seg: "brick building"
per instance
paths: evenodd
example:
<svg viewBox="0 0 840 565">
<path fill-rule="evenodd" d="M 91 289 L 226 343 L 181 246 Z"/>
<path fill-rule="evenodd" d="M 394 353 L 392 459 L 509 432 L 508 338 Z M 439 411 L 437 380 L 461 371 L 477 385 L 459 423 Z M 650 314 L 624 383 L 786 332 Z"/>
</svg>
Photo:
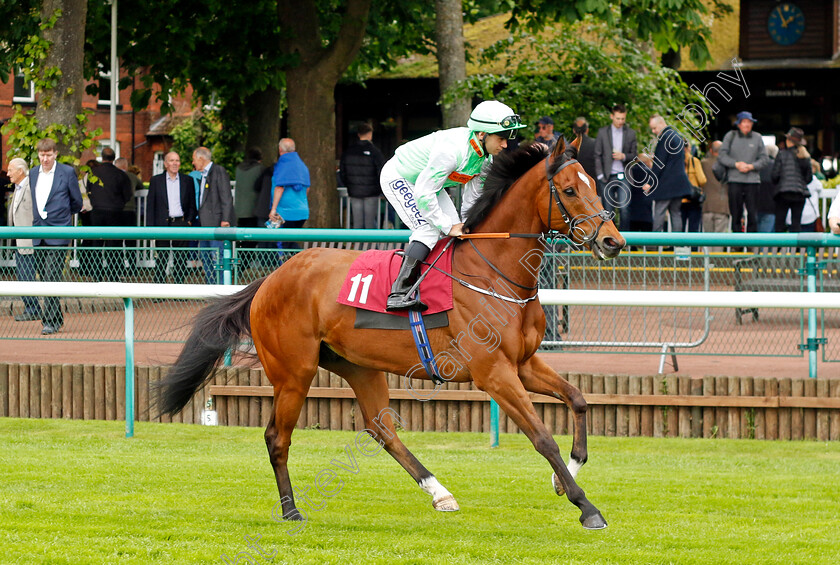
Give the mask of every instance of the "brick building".
<svg viewBox="0 0 840 565">
<path fill-rule="evenodd" d="M 130 104 L 130 97 L 134 89 L 133 85 L 119 92 L 116 120 L 116 153 L 141 168 L 143 180 L 147 181 L 155 173 L 162 171 L 162 157 L 172 144 L 170 133 L 173 126 L 190 115 L 193 109 L 191 102 L 191 91 L 177 97 L 174 102 L 175 112 L 163 117 L 160 112 L 160 103 L 153 96 L 147 109 L 135 113 Z M 100 94 L 95 96 L 84 93 L 83 98 L 83 108 L 95 111 L 88 122 L 90 129 L 101 128 L 103 133 L 97 139 L 97 157 L 102 147 L 109 144 L 110 132 L 110 77 L 104 74 L 99 80 Z M 22 74 L 18 73 L 6 83 L 0 83 L 0 120 L 6 120 L 14 114 L 13 106 L 19 104 L 25 108 L 35 108 L 35 98 L 32 85 L 24 82 Z M 6 153 L 8 149 L 7 136 L 3 136 L 0 158 L 4 170 L 8 159 Z M 94 157 L 93 153 L 82 155 L 83 162 Z"/>
</svg>

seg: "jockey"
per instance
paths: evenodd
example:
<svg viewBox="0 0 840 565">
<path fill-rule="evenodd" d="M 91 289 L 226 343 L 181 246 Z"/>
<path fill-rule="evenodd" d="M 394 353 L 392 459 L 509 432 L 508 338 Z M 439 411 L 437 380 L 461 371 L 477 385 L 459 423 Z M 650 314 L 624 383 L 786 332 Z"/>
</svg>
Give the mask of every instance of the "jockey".
<svg viewBox="0 0 840 565">
<path fill-rule="evenodd" d="M 462 233 L 463 224 L 456 209 L 445 188 L 464 184 L 461 213 L 465 214 L 480 194 L 492 157 L 506 148 L 508 138 L 512 139 L 518 129 L 526 127 L 509 106 L 497 101 L 486 101 L 477 105 L 470 115 L 467 126 L 439 131 L 402 145 L 382 169 L 380 183 L 384 194 L 402 220 L 412 231 L 399 273 L 392 286 L 387 303 L 387 310 L 425 310 L 426 306 L 416 297 L 408 297 L 408 292 L 417 280 L 421 265 L 439 239 L 446 236 L 459 237 Z"/>
</svg>

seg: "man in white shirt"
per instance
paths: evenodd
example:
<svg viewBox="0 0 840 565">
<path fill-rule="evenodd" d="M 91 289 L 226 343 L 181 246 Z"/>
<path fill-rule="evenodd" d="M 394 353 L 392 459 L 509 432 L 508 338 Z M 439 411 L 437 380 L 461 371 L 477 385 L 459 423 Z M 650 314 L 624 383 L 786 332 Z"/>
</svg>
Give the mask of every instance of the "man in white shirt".
<svg viewBox="0 0 840 565">
<path fill-rule="evenodd" d="M 146 204 L 146 221 L 148 226 L 165 227 L 190 227 L 196 214 L 194 182 L 190 176 L 179 172 L 181 164 L 178 152 L 170 151 L 164 158 L 165 172 L 151 177 Z M 164 283 L 166 279 L 166 269 L 171 256 L 173 260 L 171 276 L 175 284 L 183 283 L 186 273 L 188 241 L 180 240 L 157 240 L 155 244 L 156 252 L 154 279 L 154 283 Z"/>
<path fill-rule="evenodd" d="M 76 175 L 72 167 L 55 161 L 58 155 L 56 141 L 46 138 L 39 141 L 37 147 L 40 165 L 30 170 L 29 181 L 33 205 L 33 226 L 72 226 L 73 214 L 81 212 L 83 202 Z M 61 282 L 66 255 L 70 239 L 32 239 L 35 248 L 36 266 L 42 281 Z M 42 335 L 50 335 L 59 331 L 64 322 L 58 297 L 45 297 L 42 312 Z"/>
<path fill-rule="evenodd" d="M 611 109 L 610 114 L 611 124 L 603 127 L 598 130 L 594 148 L 595 160 L 596 180 L 604 208 L 617 213 L 619 217 L 617 224 L 621 231 L 629 229 L 630 221 L 629 207 L 631 196 L 631 189 L 626 177 L 626 167 L 637 157 L 637 143 L 636 132 L 626 124 L 627 108 L 622 104 L 616 104 Z"/>
</svg>

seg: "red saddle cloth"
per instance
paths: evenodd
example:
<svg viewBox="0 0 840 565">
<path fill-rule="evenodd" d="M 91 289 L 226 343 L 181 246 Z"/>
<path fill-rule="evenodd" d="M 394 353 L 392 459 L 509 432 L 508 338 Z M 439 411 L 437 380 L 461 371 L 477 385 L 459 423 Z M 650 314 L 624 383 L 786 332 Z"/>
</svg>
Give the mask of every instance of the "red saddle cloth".
<svg viewBox="0 0 840 565">
<path fill-rule="evenodd" d="M 402 257 L 393 251 L 370 250 L 363 253 L 353 262 L 341 288 L 337 301 L 342 304 L 375 312 L 386 313 L 386 305 L 391 286 L 400 269 Z M 452 245 L 435 262 L 449 238 L 445 238 L 438 243 L 426 259 L 426 263 L 434 263 L 434 268 L 425 276 L 420 286 L 421 300 L 430 308 L 422 313 L 426 315 L 442 312 L 453 308 L 452 279 L 439 271 L 451 274 Z M 387 312 L 387 313 L 407 317 L 409 312 Z M 425 272 L 430 268 L 423 266 L 420 273 Z"/>
</svg>

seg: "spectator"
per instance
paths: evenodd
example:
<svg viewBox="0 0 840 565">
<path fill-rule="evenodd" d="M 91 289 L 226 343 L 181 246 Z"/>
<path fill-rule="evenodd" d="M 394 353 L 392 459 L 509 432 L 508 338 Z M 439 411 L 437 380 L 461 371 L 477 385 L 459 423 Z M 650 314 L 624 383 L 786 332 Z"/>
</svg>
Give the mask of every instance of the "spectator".
<svg viewBox="0 0 840 565">
<path fill-rule="evenodd" d="M 760 184 L 759 171 L 768 164 L 768 158 L 761 135 L 753 130 L 753 126 L 756 121 L 750 112 L 744 111 L 737 114 L 735 124 L 738 129 L 727 132 L 723 140 L 718 159 L 721 164 L 726 167 L 732 228 L 732 232 L 758 232 L 758 212 L 757 203 Z M 746 231 L 742 226 L 745 206 L 747 212 Z"/>
<path fill-rule="evenodd" d="M 235 215 L 229 175 L 221 166 L 212 162 L 212 152 L 207 147 L 199 147 L 193 153 L 192 160 L 195 171 L 200 173 L 199 190 L 197 205 L 199 222 L 201 227 L 231 227 L 235 222 Z M 207 284 L 222 284 L 222 276 L 220 263 L 224 246 L 223 241 L 211 240 L 203 240 L 198 243 L 201 250 L 201 258 Z"/>
<path fill-rule="evenodd" d="M 196 213 L 194 182 L 190 176 L 179 172 L 181 161 L 177 152 L 171 151 L 164 158 L 165 172 L 151 177 L 146 204 L 146 220 L 148 226 L 165 227 L 186 227 L 191 225 Z M 164 283 L 166 279 L 166 269 L 171 256 L 172 260 L 172 281 L 177 284 L 183 283 L 186 274 L 187 252 L 184 248 L 190 244 L 185 240 L 157 240 L 155 244 L 156 255 L 154 277 L 154 283 Z"/>
<path fill-rule="evenodd" d="M 776 219 L 775 232 L 785 232 L 785 220 L 789 211 L 791 220 L 791 232 L 803 232 L 801 222 L 806 199 L 810 196 L 808 185 L 813 177 L 810 156 L 802 144 L 804 133 L 801 129 L 793 127 L 786 135 L 785 146 L 780 152 L 774 163 L 772 171 L 772 179 L 776 186 L 774 197 L 776 206 L 775 211 Z M 815 215 L 811 221 L 817 219 Z"/>
<path fill-rule="evenodd" d="M 818 232 L 817 221 L 820 217 L 819 206 L 820 199 L 823 192 L 823 187 L 822 183 L 814 172 L 819 170 L 819 165 L 815 160 L 811 160 L 811 165 L 812 177 L 806 188 L 810 194 L 808 197 L 802 210 L 801 223 L 801 231 L 808 233 Z"/>
<path fill-rule="evenodd" d="M 772 177 L 773 173 L 774 163 L 779 151 L 779 147 L 774 144 L 766 147 L 768 158 L 768 162 L 767 166 L 763 167 L 759 174 L 760 178 L 760 185 L 757 204 L 758 224 L 758 233 L 771 233 L 775 231 L 776 213 L 776 207 L 775 196 L 777 186 Z"/>
<path fill-rule="evenodd" d="M 573 130 L 576 136 L 581 135 L 581 142 L 577 158 L 587 174 L 594 179 L 597 177 L 595 162 L 595 140 L 588 136 L 589 129 L 589 125 L 585 117 L 581 116 L 576 118 L 574 123 Z"/>
<path fill-rule="evenodd" d="M 28 174 L 29 170 L 26 161 L 20 158 L 13 158 L 8 165 L 8 175 L 14 187 L 14 193 L 8 209 L 8 225 L 22 227 L 33 226 L 33 214 L 32 197 L 29 184 Z M 36 281 L 34 257 L 31 239 L 16 239 L 17 248 L 15 252 L 16 274 L 18 281 Z M 41 319 L 41 310 L 39 301 L 36 297 L 24 296 L 22 300 L 24 304 L 24 311 L 20 314 L 15 316 L 15 321 L 32 321 Z"/>
<path fill-rule="evenodd" d="M 6 171 L 0 170 L 0 207 L 6 206 L 7 200 L 7 193 L 14 193 L 14 184 L 10 179 Z M 5 225 L 6 219 L 6 213 L 1 213 L 0 216 L 0 225 Z M 5 122 L 0 119 L 0 126 Z M 6 208 L 2 208 L 5 212 Z"/>
<path fill-rule="evenodd" d="M 560 136 L 559 133 L 554 132 L 554 120 L 548 116 L 543 116 L 537 121 L 538 133 L 534 140 L 546 144 L 552 151 Z"/>
<path fill-rule="evenodd" d="M 636 185 L 630 182 L 630 201 L 626 211 L 629 216 L 629 231 L 638 231 L 649 232 L 653 231 L 653 202 L 650 196 L 642 190 L 641 185 Z"/>
<path fill-rule="evenodd" d="M 236 183 L 234 203 L 234 208 L 237 219 L 237 227 L 263 227 L 257 224 L 257 218 L 254 210 L 259 190 L 258 179 L 263 171 L 262 160 L 262 152 L 259 147 L 253 147 L 247 150 L 245 160 L 238 164 L 235 170 L 235 179 Z M 245 242 L 238 243 L 244 246 Z"/>
<path fill-rule="evenodd" d="M 40 165 L 30 170 L 29 180 L 31 196 L 34 205 L 33 226 L 72 226 L 72 215 L 80 212 L 82 208 L 82 199 L 77 178 L 71 166 L 55 162 L 58 155 L 56 141 L 45 137 L 36 144 Z M 61 282 L 69 239 L 32 239 L 35 248 L 36 270 L 40 275 L 41 280 L 47 282 Z M 59 297 L 45 297 L 42 312 L 42 335 L 51 335 L 59 331 L 64 322 Z"/>
<path fill-rule="evenodd" d="M 123 215 L 124 206 L 133 198 L 131 183 L 128 175 L 113 164 L 116 158 L 114 150 L 109 147 L 104 147 L 101 152 L 102 164 L 98 166 L 94 175 L 98 180 L 94 183 L 89 183 L 87 189 L 91 204 L 93 208 L 91 212 L 91 222 L 94 227 L 124 226 Z M 122 255 L 122 240 L 103 240 L 100 245 L 104 248 L 103 257 L 105 265 L 105 273 L 97 273 L 97 280 L 118 281 L 125 267 Z"/>
<path fill-rule="evenodd" d="M 352 141 L 341 157 L 339 172 L 343 186 L 347 187 L 350 202 L 352 225 L 352 229 L 376 229 L 380 202 L 382 192 L 379 183 L 379 176 L 385 161 L 381 152 L 372 142 L 373 129 L 369 124 L 363 123 L 356 128 L 357 139 Z"/>
<path fill-rule="evenodd" d="M 100 276 L 101 264 L 101 240 L 77 240 L 78 255 L 80 264 L 79 271 L 83 277 L 88 277 L 94 280 Z M 89 186 L 93 183 L 92 179 L 96 178 L 95 170 L 101 163 L 95 159 L 90 159 L 85 164 L 88 169 L 78 183 L 83 200 L 83 206 L 78 218 L 80 225 L 84 227 L 93 227 L 91 216 L 92 206 L 88 191 Z"/>
<path fill-rule="evenodd" d="M 606 210 L 616 212 L 619 216 L 618 223 L 620 231 L 629 229 L 630 215 L 626 211 L 631 199 L 631 191 L 625 176 L 626 167 L 637 157 L 637 143 L 636 132 L 626 124 L 627 109 L 623 104 L 615 104 L 610 111 L 611 125 L 600 128 L 596 136 L 594 152 L 596 176 L 599 194 Z"/>
<path fill-rule="evenodd" d="M 130 169 L 127 159 L 121 157 L 114 160 L 114 166 L 124 172 L 128 176 L 131 187 L 131 196 L 123 208 L 123 226 L 137 226 L 136 205 L 136 190 L 142 188 L 142 182 L 138 175 Z"/>
<path fill-rule="evenodd" d="M 731 220 L 728 199 L 728 188 L 726 184 L 721 182 L 715 174 L 714 169 L 722 142 L 716 139 L 710 146 L 707 155 L 701 162 L 702 168 L 707 180 L 704 187 L 705 199 L 703 206 L 703 231 L 707 233 L 727 233 L 731 226 Z M 723 248 L 713 248 L 715 252 L 720 252 Z"/>
<path fill-rule="evenodd" d="M 307 199 L 310 182 L 309 170 L 296 152 L 294 140 L 285 137 L 278 143 L 278 160 L 274 168 L 272 179 L 272 204 L 270 208 L 269 220 L 273 222 L 280 222 L 284 228 L 302 228 L 309 216 L 308 199 Z M 289 249 L 300 249 L 299 244 L 290 241 L 285 247 Z M 278 242 L 277 247 L 283 250 L 284 242 Z"/>
<path fill-rule="evenodd" d="M 836 195 L 830 207 L 827 215 L 828 225 L 831 233 L 835 235 L 840 235 L 840 195 Z"/>
<path fill-rule="evenodd" d="M 692 189 L 692 194 L 682 199 L 681 206 L 682 223 L 686 228 L 688 232 L 701 232 L 702 226 L 702 206 L 705 196 L 703 189 L 707 183 L 707 179 L 703 170 L 699 159 L 692 154 L 691 147 L 687 142 L 684 147 L 684 155 L 686 172 L 691 185 L 698 189 Z"/>
<path fill-rule="evenodd" d="M 136 191 L 143 188 L 142 180 L 138 175 L 140 171 L 136 166 L 130 166 L 126 158 L 121 157 L 114 160 L 114 165 L 128 176 L 131 186 L 131 194 L 122 211 L 122 225 L 126 227 L 137 227 L 143 225 L 137 213 L 136 196 Z M 130 258 L 134 255 L 133 251 L 139 249 L 140 245 L 139 240 L 123 241 L 127 245 L 128 265 L 128 274 L 133 276 L 136 272 L 137 262 Z"/>
<path fill-rule="evenodd" d="M 683 197 L 690 195 L 692 191 L 685 167 L 684 149 L 685 141 L 675 129 L 669 126 L 661 116 L 654 114 L 649 121 L 651 131 L 658 137 L 653 158 L 646 156 L 642 159 L 654 176 L 652 185 L 646 181 L 642 188 L 645 193 L 651 195 L 654 202 L 653 217 L 653 231 L 658 232 L 664 231 L 666 213 L 670 216 L 671 232 L 683 232 L 681 205 Z"/>
</svg>

